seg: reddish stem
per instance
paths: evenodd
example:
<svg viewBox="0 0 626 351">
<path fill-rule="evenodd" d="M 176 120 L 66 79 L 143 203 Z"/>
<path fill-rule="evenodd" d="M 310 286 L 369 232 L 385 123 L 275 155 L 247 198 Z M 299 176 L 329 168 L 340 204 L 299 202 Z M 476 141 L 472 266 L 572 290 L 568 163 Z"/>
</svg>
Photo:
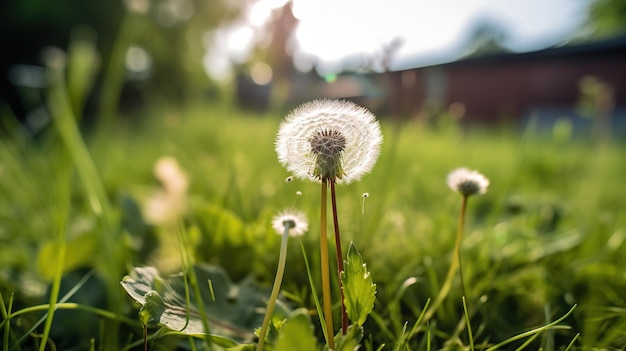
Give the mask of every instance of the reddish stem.
<svg viewBox="0 0 626 351">
<path fill-rule="evenodd" d="M 347 332 L 348 325 L 349 323 L 344 301 L 344 295 L 343 286 L 341 278 L 341 273 L 344 271 L 343 260 L 338 219 L 337 210 L 335 190 L 335 181 L 330 179 L 331 197 L 332 208 L 334 227 L 335 237 L 335 241 L 337 260 L 337 264 L 339 285 L 341 294 L 341 304 L 342 326 L 342 333 L 344 336 Z"/>
</svg>

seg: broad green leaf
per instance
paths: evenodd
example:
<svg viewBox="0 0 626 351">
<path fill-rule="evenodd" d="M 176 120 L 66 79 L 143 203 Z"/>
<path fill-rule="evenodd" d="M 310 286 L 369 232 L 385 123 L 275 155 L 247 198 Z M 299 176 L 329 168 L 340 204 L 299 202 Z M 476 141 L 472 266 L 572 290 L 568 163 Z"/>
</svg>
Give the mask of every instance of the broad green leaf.
<svg viewBox="0 0 626 351">
<path fill-rule="evenodd" d="M 353 242 L 351 242 L 347 254 L 347 259 L 344 263 L 344 270 L 341 274 L 344 296 L 344 302 L 349 319 L 358 326 L 362 326 L 368 315 L 373 309 L 376 296 L 376 286 L 373 282 L 369 272 Z"/>
<path fill-rule="evenodd" d="M 347 332 L 344 336 L 340 331 L 335 337 L 335 347 L 334 351 L 351 351 L 358 350 L 360 346 L 360 342 L 363 337 L 363 330 L 362 326 L 350 325 Z"/>
<path fill-rule="evenodd" d="M 68 272 L 81 267 L 93 265 L 93 258 L 96 253 L 97 241 L 97 236 L 85 233 L 67 242 L 66 254 L 64 260 L 63 272 Z M 56 273 L 60 243 L 55 241 L 44 244 L 40 249 L 37 256 L 37 262 L 40 275 L 44 278 L 51 280 Z"/>
<path fill-rule="evenodd" d="M 313 333 L 313 328 L 307 309 L 299 309 L 294 311 L 284 323 L 280 329 L 275 349 L 275 351 L 317 351 L 316 343 L 316 339 Z"/>
<path fill-rule="evenodd" d="M 198 280 L 201 297 L 204 303 L 211 333 L 223 337 L 235 339 L 241 341 L 251 341 L 254 337 L 253 329 L 262 324 L 264 309 L 269 293 L 267 289 L 260 288 L 250 279 L 246 279 L 235 285 L 221 267 L 198 265 L 193 267 Z M 200 313 L 195 303 L 196 299 L 190 287 L 190 306 L 187 306 L 183 276 L 180 274 L 172 276 L 166 280 L 160 277 L 156 269 L 152 267 L 139 267 L 133 269 L 129 275 L 123 278 L 121 284 L 130 296 L 142 305 L 140 312 L 140 318 L 147 326 L 164 326 L 170 329 L 186 334 L 205 334 Z M 213 290 L 213 295 L 209 287 L 210 280 Z"/>
</svg>

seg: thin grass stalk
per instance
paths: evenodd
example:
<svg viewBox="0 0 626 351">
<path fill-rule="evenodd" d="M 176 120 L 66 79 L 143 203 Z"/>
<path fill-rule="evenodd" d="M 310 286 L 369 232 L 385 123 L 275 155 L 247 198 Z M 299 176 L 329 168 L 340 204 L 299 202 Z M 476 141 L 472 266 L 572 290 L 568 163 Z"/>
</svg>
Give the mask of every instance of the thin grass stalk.
<svg viewBox="0 0 626 351">
<path fill-rule="evenodd" d="M 2 314 L 4 320 L 3 324 L 6 323 L 4 331 L 3 351 L 8 351 L 8 347 L 10 331 L 10 321 L 9 317 L 11 313 L 12 307 L 13 298 L 13 294 L 12 294 L 9 302 L 8 309 L 5 305 L 5 303 L 1 293 L 0 294 L 0 311 Z"/>
<path fill-rule="evenodd" d="M 454 253 L 452 261 L 446 276 L 446 278 L 431 308 L 429 309 L 424 317 L 424 321 L 430 320 L 449 292 L 451 288 L 453 279 L 456 271 L 460 265 L 460 249 L 464 223 L 465 211 L 467 204 L 467 196 L 463 196 L 461 212 L 454 249 Z M 460 275 L 463 296 L 465 296 L 462 272 Z"/>
<path fill-rule="evenodd" d="M 65 302 L 65 303 L 56 303 L 56 310 L 77 310 L 89 312 L 104 318 L 111 320 L 122 322 L 131 326 L 137 327 L 137 321 L 116 313 L 106 310 L 82 304 Z M 33 306 L 21 309 L 8 315 L 8 319 L 12 319 L 19 316 L 30 313 L 44 311 L 50 308 L 50 304 L 43 304 L 41 305 Z"/>
<path fill-rule="evenodd" d="M 322 178 L 320 222 L 320 258 L 322 282 L 323 305 L 324 311 L 324 317 L 328 334 L 328 338 L 327 342 L 330 349 L 334 349 L 334 337 L 332 311 L 332 304 L 330 284 L 330 275 L 327 233 L 327 198 L 328 182 L 326 178 Z"/>
<path fill-rule="evenodd" d="M 473 333 L 471 327 L 470 318 L 469 313 L 467 307 L 466 300 L 465 296 L 462 296 L 462 301 L 465 319 L 467 328 L 470 347 L 470 351 L 474 351 L 474 344 Z"/>
<path fill-rule="evenodd" d="M 309 263 L 306 253 L 306 250 L 302 241 L 300 243 L 306 270 L 309 283 L 311 289 L 311 293 L 316 307 L 316 310 L 320 319 L 322 331 L 325 338 L 327 344 L 329 344 L 329 336 L 324 317 L 322 309 L 313 280 Z"/>
<path fill-rule="evenodd" d="M 99 120 L 100 125 L 108 128 L 112 126 L 117 113 L 119 102 L 124 81 L 125 65 L 124 66 L 125 55 L 127 50 L 135 39 L 145 27 L 140 15 L 130 12 L 125 14 L 121 24 L 113 46 L 103 78 L 102 89 L 99 97 L 100 101 L 98 108 Z"/>
<path fill-rule="evenodd" d="M 262 351 L 264 346 L 265 340 L 269 325 L 271 321 L 274 308 L 275 307 L 284 274 L 286 261 L 287 247 L 289 231 L 291 229 L 291 225 L 285 222 L 284 227 L 284 231 L 282 235 L 278 266 L 273 286 L 269 300 L 268 305 L 262 326 L 259 336 L 259 342 L 257 346 L 257 351 Z"/>
<path fill-rule="evenodd" d="M 580 333 L 577 333 L 572 340 L 568 345 L 564 351 L 570 351 L 570 350 L 572 347 L 574 343 L 578 338 L 580 335 Z"/>
<path fill-rule="evenodd" d="M 65 258 L 67 243 L 65 232 L 65 225 L 59 229 L 59 238 L 60 242 L 58 256 L 56 271 L 51 287 L 48 310 L 41 343 L 38 351 L 45 351 L 56 309 L 57 300 L 59 296 L 61 280 L 63 273 L 63 269 Z"/>
<path fill-rule="evenodd" d="M 213 350 L 213 346 L 209 339 L 211 334 L 206 311 L 195 272 L 193 265 L 186 238 L 186 232 L 182 224 L 179 228 L 179 233 L 182 244 L 181 249 L 184 253 L 183 258 L 185 259 L 181 263 L 183 266 L 183 275 L 188 275 L 189 283 L 192 288 L 196 298 L 196 303 L 201 317 L 203 328 L 206 334 L 203 339 L 208 350 Z"/>
<path fill-rule="evenodd" d="M 559 323 L 568 317 L 575 309 L 578 305 L 573 305 L 571 309 L 564 315 L 558 319 L 550 323 L 545 325 L 528 331 L 514 336 L 488 348 L 484 351 L 494 351 L 505 345 L 523 338 L 532 336 L 554 327 Z"/>
<path fill-rule="evenodd" d="M 48 74 L 51 84 L 47 98 L 47 103 L 62 141 L 65 146 L 80 179 L 94 215 L 98 218 L 102 228 L 100 239 L 101 248 L 98 259 L 98 268 L 104 279 L 106 286 L 107 297 L 109 308 L 116 312 L 121 312 L 122 293 L 119 289 L 119 277 L 121 273 L 122 252 L 116 247 L 118 240 L 118 234 L 114 229 L 114 222 L 110 204 L 102 181 L 80 132 L 68 98 L 66 84 L 62 70 L 57 67 L 49 67 Z M 111 347 L 118 347 L 118 335 L 117 330 L 119 326 L 114 320 L 106 335 L 105 344 Z"/>
<path fill-rule="evenodd" d="M 342 250 L 340 237 L 340 233 L 338 219 L 338 214 L 336 200 L 335 186 L 335 182 L 332 178 L 330 181 L 331 195 L 331 201 L 333 218 L 335 239 L 335 243 L 337 259 L 337 266 L 339 286 L 340 290 L 341 302 L 342 333 L 344 335 L 347 333 L 348 325 L 349 324 L 347 312 L 345 307 L 343 285 L 341 277 L 341 273 L 344 271 Z"/>
<path fill-rule="evenodd" d="M 49 306 L 43 330 L 42 340 L 39 346 L 39 351 L 45 351 L 54 318 L 56 309 L 56 305 L 59 301 L 60 287 L 63 274 L 67 249 L 67 237 L 66 232 L 70 206 L 71 190 L 70 183 L 72 166 L 66 150 L 61 150 L 59 157 L 59 178 L 57 179 L 58 199 L 55 207 L 57 211 L 57 234 L 58 250 L 55 271 L 50 289 Z"/>
</svg>

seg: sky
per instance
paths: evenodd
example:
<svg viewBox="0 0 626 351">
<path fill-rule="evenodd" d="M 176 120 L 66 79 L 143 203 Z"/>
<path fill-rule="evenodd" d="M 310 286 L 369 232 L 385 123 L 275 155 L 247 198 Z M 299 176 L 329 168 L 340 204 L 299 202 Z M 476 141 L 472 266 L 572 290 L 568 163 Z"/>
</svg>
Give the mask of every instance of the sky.
<svg viewBox="0 0 626 351">
<path fill-rule="evenodd" d="M 293 12 L 299 22 L 293 37 L 292 47 L 297 67 L 307 71 L 315 64 L 320 74 L 337 73 L 359 59 L 380 54 L 383 48 L 396 40 L 400 43 L 390 63 L 391 70 L 450 61 L 461 54 L 472 30 L 479 21 L 488 21 L 503 29 L 506 34 L 506 46 L 515 51 L 531 51 L 564 42 L 579 30 L 585 19 L 590 0 L 293 0 Z M 212 34 L 213 49 L 206 59 L 209 74 L 214 75 L 211 70 L 223 72 L 229 61 L 244 61 L 259 37 L 260 29 L 270 16 L 272 9 L 283 5 L 286 0 L 254 0 L 242 21 Z"/>
</svg>

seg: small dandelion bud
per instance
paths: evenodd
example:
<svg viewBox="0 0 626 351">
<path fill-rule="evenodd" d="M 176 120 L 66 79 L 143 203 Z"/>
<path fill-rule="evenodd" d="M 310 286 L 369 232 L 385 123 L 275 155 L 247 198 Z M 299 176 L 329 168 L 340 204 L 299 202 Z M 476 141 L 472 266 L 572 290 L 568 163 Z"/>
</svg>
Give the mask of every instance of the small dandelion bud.
<svg viewBox="0 0 626 351">
<path fill-rule="evenodd" d="M 275 145 L 279 160 L 295 177 L 320 182 L 325 179 L 347 184 L 362 177 L 372 169 L 380 153 L 380 146 L 382 139 L 380 127 L 373 114 L 364 108 L 353 103 L 345 101 L 325 99 L 312 101 L 304 104 L 297 108 L 288 115 L 280 126 Z"/>
<path fill-rule="evenodd" d="M 449 173 L 447 180 L 448 185 L 452 190 L 460 193 L 465 196 L 468 196 L 476 194 L 484 194 L 487 190 L 489 184 L 489 180 L 485 176 L 474 170 L 470 170 L 466 168 L 459 168 Z"/>
<path fill-rule="evenodd" d="M 300 197 L 301 195 L 302 197 L 302 192 L 300 191 L 296 191 L 296 196 Z"/>
<path fill-rule="evenodd" d="M 369 193 L 366 192 L 362 194 L 362 197 L 365 198 L 369 197 Z"/>
<path fill-rule="evenodd" d="M 287 210 L 282 212 L 278 215 L 273 218 L 272 225 L 273 229 L 279 234 L 282 235 L 286 229 L 288 230 L 290 236 L 300 236 L 304 234 L 308 229 L 308 225 L 306 217 L 303 213 L 298 211 L 292 210 Z"/>
</svg>

